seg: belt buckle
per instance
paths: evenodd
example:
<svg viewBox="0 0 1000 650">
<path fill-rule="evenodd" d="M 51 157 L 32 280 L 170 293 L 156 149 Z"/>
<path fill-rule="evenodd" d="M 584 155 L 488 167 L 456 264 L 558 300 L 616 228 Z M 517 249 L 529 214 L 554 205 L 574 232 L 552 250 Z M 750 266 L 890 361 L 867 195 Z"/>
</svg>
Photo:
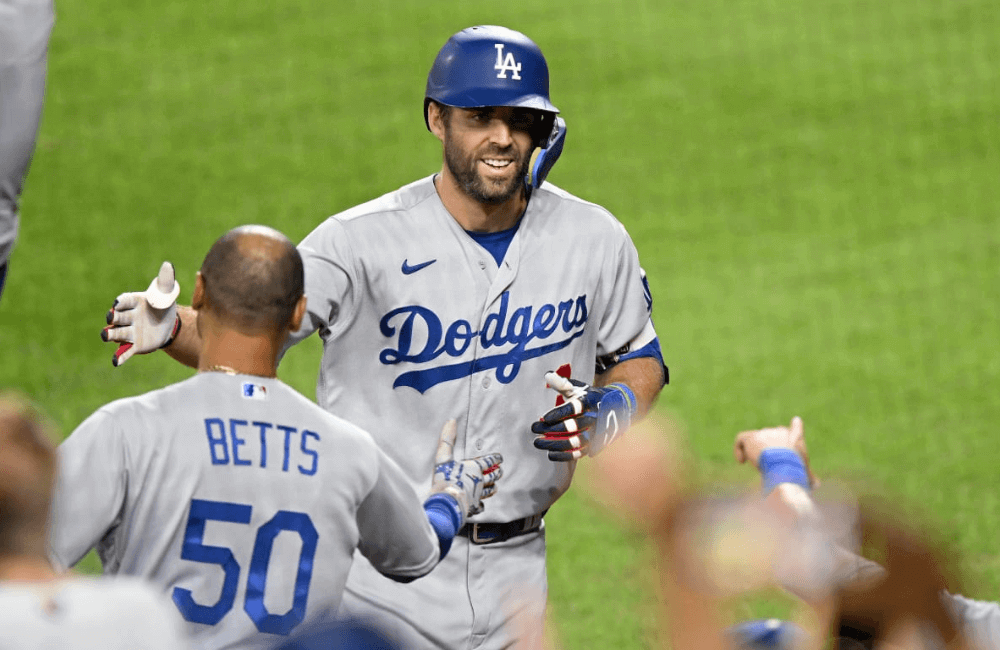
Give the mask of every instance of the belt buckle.
<svg viewBox="0 0 1000 650">
<path fill-rule="evenodd" d="M 496 536 L 490 536 L 480 537 L 479 532 L 479 522 L 473 522 L 472 526 L 470 538 L 473 543 L 478 544 L 487 544 L 497 539 Z"/>
</svg>

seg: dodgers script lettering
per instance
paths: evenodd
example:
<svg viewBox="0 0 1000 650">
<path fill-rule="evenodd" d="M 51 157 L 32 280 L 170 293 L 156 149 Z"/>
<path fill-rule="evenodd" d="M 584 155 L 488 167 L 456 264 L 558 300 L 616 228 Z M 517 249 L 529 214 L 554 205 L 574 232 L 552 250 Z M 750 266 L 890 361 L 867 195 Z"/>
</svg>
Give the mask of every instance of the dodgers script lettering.
<svg viewBox="0 0 1000 650">
<path fill-rule="evenodd" d="M 380 319 L 380 332 L 396 344 L 382 350 L 378 358 L 382 364 L 393 365 L 406 362 L 421 364 L 432 362 L 442 356 L 457 357 L 464 355 L 474 341 L 478 341 L 481 350 L 506 349 L 468 361 L 409 371 L 398 375 L 392 387 L 409 386 L 421 393 L 440 383 L 469 376 L 479 371 L 495 369 L 497 380 L 505 384 L 510 383 L 519 373 L 522 362 L 560 350 L 582 335 L 588 318 L 586 295 L 552 304 L 519 307 L 510 312 L 508 291 L 501 294 L 499 310 L 487 315 L 478 331 L 468 321 L 459 319 L 445 327 L 436 313 L 427 307 L 411 305 L 391 310 Z M 559 339 L 529 348 L 529 343 L 547 340 L 554 337 Z"/>
</svg>

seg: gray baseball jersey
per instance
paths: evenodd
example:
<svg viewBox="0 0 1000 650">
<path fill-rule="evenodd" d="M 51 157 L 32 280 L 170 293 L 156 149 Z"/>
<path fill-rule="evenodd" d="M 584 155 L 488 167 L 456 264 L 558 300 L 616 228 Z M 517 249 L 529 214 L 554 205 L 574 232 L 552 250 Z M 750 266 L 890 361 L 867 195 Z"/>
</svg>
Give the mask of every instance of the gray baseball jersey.
<svg viewBox="0 0 1000 650">
<path fill-rule="evenodd" d="M 163 389 L 109 404 L 87 418 L 59 448 L 59 471 L 53 509 L 51 552 L 55 562 L 71 566 L 96 545 L 106 572 L 142 576 L 164 589 L 186 621 L 197 648 L 264 647 L 311 617 L 337 609 L 355 547 L 382 571 L 404 579 L 422 576 L 436 565 L 441 549 L 420 502 L 400 470 L 361 429 L 325 412 L 277 379 L 207 372 Z"/>
<path fill-rule="evenodd" d="M 545 386 L 544 372 L 560 369 L 578 379 L 593 380 L 596 356 L 612 353 L 630 343 L 636 350 L 655 338 L 637 252 L 623 226 L 606 210 L 548 184 L 535 190 L 500 266 L 445 210 L 430 176 L 326 220 L 302 241 L 309 315 L 293 342 L 318 329 L 325 345 L 317 389 L 318 404 L 371 431 L 379 445 L 400 465 L 419 494 L 427 493 L 439 427 L 448 418 L 458 419 L 457 457 L 499 452 L 504 456 L 504 478 L 476 521 L 507 522 L 543 513 L 568 489 L 576 463 L 553 462 L 532 445 L 531 423 L 556 404 L 556 393 Z M 472 601 L 483 635 L 507 617 L 495 613 L 487 628 L 488 610 L 497 608 L 497 590 L 515 575 L 494 561 L 488 573 L 500 582 L 475 587 L 473 579 L 459 580 L 462 588 L 449 599 L 432 599 L 434 576 L 483 574 L 472 559 L 479 551 L 466 551 L 462 540 L 423 585 L 390 586 L 363 567 L 354 567 L 347 591 L 399 617 L 420 598 L 411 618 L 429 644 L 463 648 L 468 637 L 441 636 L 442 619 L 460 620 Z M 525 587 L 544 595 L 544 542 L 531 550 L 539 565 L 524 571 L 533 582 Z M 466 569 L 443 568 L 443 564 L 464 562 Z"/>
<path fill-rule="evenodd" d="M 55 648 L 63 650 L 182 650 L 189 647 L 180 617 L 167 600 L 149 585 L 139 580 L 73 577 L 49 582 L 3 582 L 0 586 L 0 650 L 49 650 Z"/>
<path fill-rule="evenodd" d="M 981 601 L 969 599 L 962 596 L 942 592 L 942 600 L 951 612 L 956 623 L 976 650 L 1000 650 L 1000 604 L 989 601 Z"/>
<path fill-rule="evenodd" d="M 43 103 L 48 42 L 54 20 L 53 3 L 49 0 L 0 0 L 0 267 L 5 263 L 14 244 L 18 227 L 18 200 L 35 145 Z"/>
</svg>

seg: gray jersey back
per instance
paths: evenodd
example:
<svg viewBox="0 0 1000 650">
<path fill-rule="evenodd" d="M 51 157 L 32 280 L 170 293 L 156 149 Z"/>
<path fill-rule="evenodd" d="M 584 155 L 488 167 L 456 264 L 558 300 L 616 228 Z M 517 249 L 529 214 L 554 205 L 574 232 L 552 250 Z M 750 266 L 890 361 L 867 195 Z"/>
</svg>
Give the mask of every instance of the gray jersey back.
<svg viewBox="0 0 1000 650">
<path fill-rule="evenodd" d="M 429 571 L 438 560 L 439 546 L 419 500 L 400 471 L 364 431 L 324 411 L 275 378 L 203 373 L 167 388 L 109 404 L 87 419 L 59 448 L 59 469 L 52 527 L 52 553 L 56 562 L 71 566 L 96 544 L 106 572 L 142 576 L 164 589 L 186 620 L 197 646 L 205 648 L 254 647 L 274 642 L 307 618 L 336 610 L 356 546 L 382 571 L 413 578 Z"/>
<path fill-rule="evenodd" d="M 181 621 L 167 599 L 139 580 L 74 577 L 45 583 L 5 581 L 0 588 L 0 650 L 49 650 L 55 648 L 63 650 L 182 650 L 188 647 Z"/>
<path fill-rule="evenodd" d="M 543 512 L 568 488 L 575 463 L 553 462 L 532 445 L 531 423 L 556 404 L 556 392 L 546 388 L 544 372 L 561 368 L 578 379 L 593 380 L 596 356 L 611 353 L 642 336 L 655 338 L 636 251 L 623 226 L 607 210 L 546 184 L 535 191 L 501 265 L 447 213 L 429 177 L 324 221 L 302 242 L 309 315 L 295 340 L 318 329 L 326 344 L 316 394 L 320 405 L 365 428 L 407 473 L 415 489 L 427 490 L 437 436 L 443 420 L 458 419 L 457 457 L 499 452 L 504 456 L 504 478 L 477 521 L 509 521 Z"/>
</svg>

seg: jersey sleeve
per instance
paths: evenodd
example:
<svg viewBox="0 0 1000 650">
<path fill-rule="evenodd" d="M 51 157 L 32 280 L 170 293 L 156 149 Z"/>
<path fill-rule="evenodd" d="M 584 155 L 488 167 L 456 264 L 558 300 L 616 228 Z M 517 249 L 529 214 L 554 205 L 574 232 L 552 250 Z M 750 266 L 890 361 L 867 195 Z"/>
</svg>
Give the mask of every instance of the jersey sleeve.
<svg viewBox="0 0 1000 650">
<path fill-rule="evenodd" d="M 58 469 L 53 501 L 49 538 L 50 559 L 59 567 L 68 568 L 76 564 L 110 532 L 118 522 L 127 496 L 128 477 L 124 441 L 120 429 L 111 413 L 103 408 L 90 416 L 59 447 L 57 453 Z"/>
<path fill-rule="evenodd" d="M 606 307 L 600 319 L 597 346 L 598 358 L 616 354 L 620 355 L 646 348 L 658 339 L 651 319 L 652 301 L 643 270 L 640 266 L 637 250 L 621 223 L 616 223 L 620 237 L 615 256 L 606 269 L 602 284 Z"/>
<path fill-rule="evenodd" d="M 413 579 L 428 573 L 437 563 L 440 557 L 440 546 L 437 536 L 430 524 L 421 502 L 398 465 L 381 450 L 377 450 L 379 474 L 375 484 L 358 509 L 357 516 L 359 531 L 359 549 L 378 571 L 393 578 Z"/>
<path fill-rule="evenodd" d="M 966 636 L 974 648 L 1000 648 L 1000 605 L 994 602 L 974 600 L 942 591 L 941 597 L 951 612 L 956 624 Z"/>
<path fill-rule="evenodd" d="M 343 329 L 353 316 L 355 305 L 355 289 L 358 285 L 353 255 L 345 227 L 338 219 L 330 218 L 312 231 L 300 244 L 298 249 L 303 259 L 305 278 L 305 293 L 307 300 L 307 313 L 299 330 L 291 334 L 285 346 L 285 350 L 317 331 L 324 337 L 331 332 Z"/>
</svg>

